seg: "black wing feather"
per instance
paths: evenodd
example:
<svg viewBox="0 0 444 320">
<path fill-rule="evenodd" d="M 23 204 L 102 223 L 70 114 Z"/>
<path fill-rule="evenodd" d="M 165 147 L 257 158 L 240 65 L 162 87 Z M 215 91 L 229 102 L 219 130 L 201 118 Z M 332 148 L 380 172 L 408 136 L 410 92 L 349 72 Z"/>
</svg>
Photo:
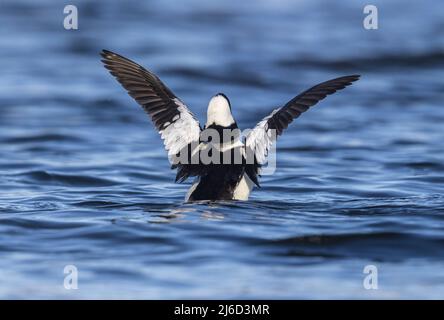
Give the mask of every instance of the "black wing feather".
<svg viewBox="0 0 444 320">
<path fill-rule="evenodd" d="M 161 130 L 166 122 L 172 122 L 172 119 L 180 113 L 177 105 L 173 99 L 178 99 L 170 89 L 162 83 L 162 81 L 153 73 L 136 63 L 116 53 L 104 49 L 101 54 L 104 65 L 123 87 L 128 91 L 129 95 L 135 99 L 151 117 L 157 129 Z"/>
<path fill-rule="evenodd" d="M 170 89 L 153 73 L 136 63 L 116 53 L 104 49 L 101 53 L 103 64 L 117 80 L 142 107 L 151 118 L 156 128 L 165 140 L 165 146 L 168 151 L 169 156 L 177 154 L 186 148 L 191 150 L 191 143 L 199 140 L 201 128 L 195 117 L 180 99 L 178 99 Z M 184 180 L 189 176 L 194 173 L 191 169 L 195 168 L 191 165 L 173 164 L 172 168 L 177 168 L 178 171 L 176 180 Z M 169 128 L 172 124 L 178 124 L 173 127 Z"/>
<path fill-rule="evenodd" d="M 248 153 L 254 155 L 254 159 L 253 164 L 247 166 L 247 174 L 254 183 L 259 186 L 257 175 L 259 175 L 259 170 L 268 153 L 268 149 L 274 141 L 268 134 L 270 130 L 276 130 L 276 137 L 282 134 L 284 130 L 288 127 L 291 122 L 327 96 L 332 94 L 339 90 L 343 89 L 359 79 L 360 75 L 351 75 L 333 79 L 319 84 L 303 92 L 289 101 L 281 108 L 276 110 L 257 124 L 255 128 L 246 138 L 246 145 L 249 150 L 254 151 Z M 262 144 L 258 155 L 257 146 Z"/>
<path fill-rule="evenodd" d="M 268 129 L 277 129 L 277 135 L 281 135 L 284 129 L 286 129 L 291 122 L 317 103 L 328 95 L 330 95 L 350 85 L 355 81 L 359 79 L 360 75 L 351 75 L 330 80 L 317 85 L 303 92 L 288 102 L 268 120 Z"/>
</svg>

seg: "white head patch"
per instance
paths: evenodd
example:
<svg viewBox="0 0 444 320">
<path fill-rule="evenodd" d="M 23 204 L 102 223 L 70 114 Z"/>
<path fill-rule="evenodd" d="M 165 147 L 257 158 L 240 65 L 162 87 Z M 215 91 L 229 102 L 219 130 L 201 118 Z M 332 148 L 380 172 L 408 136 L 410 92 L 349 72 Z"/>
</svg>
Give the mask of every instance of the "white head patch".
<svg viewBox="0 0 444 320">
<path fill-rule="evenodd" d="M 212 124 L 219 125 L 225 127 L 227 127 L 235 123 L 234 119 L 231 113 L 229 101 L 222 95 L 218 94 L 211 99 L 208 106 L 206 128 Z"/>
</svg>

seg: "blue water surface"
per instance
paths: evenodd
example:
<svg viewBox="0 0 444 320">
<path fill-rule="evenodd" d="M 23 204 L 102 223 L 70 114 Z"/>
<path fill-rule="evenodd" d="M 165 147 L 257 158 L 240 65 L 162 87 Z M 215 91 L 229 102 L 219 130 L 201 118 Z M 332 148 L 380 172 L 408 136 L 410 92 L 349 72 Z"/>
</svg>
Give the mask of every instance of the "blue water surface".
<svg viewBox="0 0 444 320">
<path fill-rule="evenodd" d="M 118 298 L 154 299 L 167 298 L 384 298 L 444 298 L 444 11 L 439 9 L 441 1 L 373 1 L 379 10 L 379 30 L 366 30 L 363 26 L 365 1 L 265 1 L 203 1 L 71 1 L 79 10 L 79 30 L 63 29 L 63 1 L 1 1 L 0 12 L 0 298 L 59 298 L 63 299 Z M 160 139 L 145 113 L 103 68 L 98 54 L 104 47 L 130 57 L 156 72 L 204 123 L 209 97 L 223 91 L 231 100 L 234 114 L 241 128 L 251 128 L 269 112 L 316 83 L 347 74 L 362 74 L 361 81 L 325 100 L 295 121 L 279 140 L 276 173 L 262 177 L 262 188 L 254 191 L 249 202 L 224 202 L 208 204 L 183 204 L 188 184 L 176 184 Z M 78 290 L 64 289 L 64 267 L 72 264 L 78 269 Z M 366 265 L 374 265 L 378 272 L 378 290 L 367 290 L 363 284 Z"/>
</svg>

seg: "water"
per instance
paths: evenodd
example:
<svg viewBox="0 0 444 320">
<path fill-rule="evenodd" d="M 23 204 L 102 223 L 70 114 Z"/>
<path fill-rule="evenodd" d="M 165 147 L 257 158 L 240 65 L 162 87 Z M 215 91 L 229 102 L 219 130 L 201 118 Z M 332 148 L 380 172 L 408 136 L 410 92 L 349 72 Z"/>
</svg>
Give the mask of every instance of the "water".
<svg viewBox="0 0 444 320">
<path fill-rule="evenodd" d="M 438 10 L 439 0 L 414 3 L 373 1 L 379 8 L 379 30 L 369 31 L 362 27 L 364 1 L 325 2 L 321 1 L 161 1 L 140 2 L 136 1 L 107 1 L 102 4 L 76 0 L 79 11 L 79 31 L 63 30 L 63 5 L 48 1 L 2 1 L 0 13 L 0 218 L 0 298 L 443 298 L 444 288 L 444 140 L 444 85 L 442 74 L 444 63 L 444 11 Z M 295 121 L 278 142 L 277 173 L 262 178 L 262 189 L 254 191 L 249 202 L 183 204 L 183 198 L 189 185 L 173 184 L 175 173 L 170 170 L 160 139 L 144 113 L 102 67 L 97 54 L 103 47 L 123 54 L 154 70 L 192 109 L 203 123 L 208 99 L 220 90 L 230 97 L 239 126 L 250 129 L 257 121 L 304 89 L 322 81 L 348 74 L 363 74 L 359 82 L 324 101 Z M 79 277 L 78 290 L 66 290 L 63 286 L 65 265 L 76 265 Z M 378 290 L 365 290 L 363 284 L 365 265 L 376 265 L 378 272 Z"/>
</svg>

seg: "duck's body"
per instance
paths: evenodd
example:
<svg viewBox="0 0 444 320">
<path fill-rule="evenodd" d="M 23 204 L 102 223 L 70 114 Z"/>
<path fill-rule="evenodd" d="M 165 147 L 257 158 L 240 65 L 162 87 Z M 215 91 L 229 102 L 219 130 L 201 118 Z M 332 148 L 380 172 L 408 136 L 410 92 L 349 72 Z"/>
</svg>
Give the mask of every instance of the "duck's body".
<svg viewBox="0 0 444 320">
<path fill-rule="evenodd" d="M 145 110 L 151 117 L 163 140 L 170 159 L 173 163 L 172 168 L 177 169 L 176 181 L 182 182 L 191 177 L 195 177 L 195 181 L 186 195 L 185 201 L 216 200 L 247 200 L 254 186 L 259 186 L 258 178 L 261 166 L 265 164 L 269 149 L 277 137 L 297 117 L 326 96 L 346 87 L 360 77 L 356 75 L 337 78 L 317 85 L 295 97 L 282 107 L 275 110 L 261 121 L 242 140 L 238 126 L 231 112 L 231 106 L 227 97 L 220 93 L 214 96 L 208 105 L 207 120 L 203 131 L 194 116 L 183 102 L 176 97 L 160 80 L 157 76 L 135 63 L 117 54 L 104 50 L 102 54 L 104 64 L 130 94 Z"/>
<path fill-rule="evenodd" d="M 203 131 L 207 130 L 208 134 L 205 136 L 201 133 L 199 152 L 205 153 L 207 149 L 211 148 L 211 163 L 207 164 L 202 163 L 204 159 L 204 154 L 199 155 L 199 164 L 190 169 L 198 172 L 191 172 L 188 166 L 182 164 L 179 174 L 190 175 L 197 175 L 196 180 L 187 193 L 185 200 L 190 201 L 213 200 L 247 200 L 254 184 L 248 176 L 247 172 L 250 167 L 247 163 L 244 143 L 241 141 L 240 136 L 233 135 L 233 139 L 223 139 L 224 133 L 235 133 L 239 128 L 231 113 L 231 106 L 227 97 L 223 94 L 219 93 L 210 100 L 207 113 L 207 121 Z M 215 143 L 206 138 L 212 134 L 217 135 L 220 143 Z"/>
<path fill-rule="evenodd" d="M 204 177 L 198 177 L 191 187 L 188 191 L 184 201 L 188 202 L 192 201 L 215 200 L 248 200 L 250 194 L 254 186 L 254 184 L 245 173 L 236 175 L 229 174 L 232 179 L 228 182 L 220 182 L 224 180 L 224 175 L 211 174 Z"/>
</svg>

